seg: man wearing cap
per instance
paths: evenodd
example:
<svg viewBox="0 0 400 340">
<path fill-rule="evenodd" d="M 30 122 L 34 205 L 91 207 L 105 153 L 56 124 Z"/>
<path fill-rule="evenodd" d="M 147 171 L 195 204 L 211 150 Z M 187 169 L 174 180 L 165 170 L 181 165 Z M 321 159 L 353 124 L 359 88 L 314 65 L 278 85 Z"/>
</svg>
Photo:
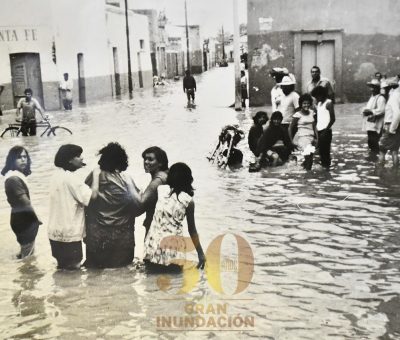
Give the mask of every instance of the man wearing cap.
<svg viewBox="0 0 400 340">
<path fill-rule="evenodd" d="M 281 86 L 282 95 L 278 99 L 277 103 L 276 110 L 281 112 L 283 116 L 282 124 L 280 125 L 284 128 L 284 132 L 288 134 L 288 129 L 290 124 L 292 120 L 292 116 L 299 107 L 299 94 L 295 90 L 295 81 L 288 75 L 283 77 L 281 82 L 277 84 Z"/>
<path fill-rule="evenodd" d="M 277 109 L 277 105 L 280 101 L 280 97 L 284 95 L 278 83 L 280 83 L 285 75 L 289 75 L 289 71 L 285 68 L 275 67 L 270 72 L 271 77 L 274 78 L 275 82 L 276 82 L 275 86 L 271 89 L 271 96 L 272 112 L 275 112 Z"/>
<path fill-rule="evenodd" d="M 400 146 L 400 90 L 397 78 L 395 77 L 386 80 L 389 87 L 393 89 L 390 93 L 385 109 L 384 125 L 383 130 L 383 135 L 380 141 L 379 147 L 380 151 L 380 161 L 384 164 L 386 152 L 390 151 L 392 155 L 393 166 L 397 167 L 399 163 L 398 154 Z"/>
<path fill-rule="evenodd" d="M 321 72 L 319 67 L 314 65 L 311 69 L 311 78 L 312 78 L 307 85 L 307 93 L 311 94 L 312 90 L 317 86 L 319 86 L 326 87 L 328 92 L 328 99 L 331 99 L 334 104 L 335 95 L 331 84 L 329 80 L 330 79 L 324 78 L 326 77 L 321 77 Z"/>
<path fill-rule="evenodd" d="M 367 131 L 368 139 L 368 146 L 371 154 L 367 157 L 367 160 L 376 161 L 379 153 L 379 140 L 381 136 L 384 120 L 386 100 L 384 96 L 380 94 L 381 86 L 381 82 L 377 79 L 373 79 L 366 85 L 370 87 L 371 95 L 366 105 L 362 110 L 363 120 L 363 131 Z"/>
</svg>

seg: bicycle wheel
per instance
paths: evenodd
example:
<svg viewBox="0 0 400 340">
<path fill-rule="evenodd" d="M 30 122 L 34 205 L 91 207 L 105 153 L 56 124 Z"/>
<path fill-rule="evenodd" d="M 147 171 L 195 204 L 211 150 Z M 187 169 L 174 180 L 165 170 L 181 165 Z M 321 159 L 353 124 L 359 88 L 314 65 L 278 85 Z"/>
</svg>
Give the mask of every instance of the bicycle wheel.
<svg viewBox="0 0 400 340">
<path fill-rule="evenodd" d="M 47 136 L 51 136 L 49 135 L 52 134 L 55 136 L 64 136 L 72 135 L 72 131 L 65 127 L 59 126 L 55 126 L 54 128 L 53 126 L 47 134 Z"/>
<path fill-rule="evenodd" d="M 20 134 L 21 133 L 20 128 L 16 127 L 9 127 L 5 129 L 0 136 L 2 138 L 7 138 L 18 137 Z"/>
</svg>

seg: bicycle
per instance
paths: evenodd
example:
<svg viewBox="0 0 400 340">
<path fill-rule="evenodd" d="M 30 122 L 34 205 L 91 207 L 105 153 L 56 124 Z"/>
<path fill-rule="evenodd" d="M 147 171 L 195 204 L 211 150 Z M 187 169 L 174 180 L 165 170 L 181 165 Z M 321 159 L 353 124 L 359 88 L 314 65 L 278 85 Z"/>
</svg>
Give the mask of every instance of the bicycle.
<svg viewBox="0 0 400 340">
<path fill-rule="evenodd" d="M 46 134 L 47 134 L 48 138 L 51 134 L 55 136 L 59 135 L 64 133 L 72 135 L 72 131 L 65 127 L 57 125 L 58 126 L 52 126 L 48 115 L 42 115 L 42 120 L 36 123 L 36 127 L 45 127 L 44 132 L 40 134 L 40 138 Z M 15 123 L 9 123 L 7 128 L 2 132 L 0 136 L 1 138 L 8 137 L 18 137 L 21 133 L 21 121 L 17 119 Z"/>
</svg>

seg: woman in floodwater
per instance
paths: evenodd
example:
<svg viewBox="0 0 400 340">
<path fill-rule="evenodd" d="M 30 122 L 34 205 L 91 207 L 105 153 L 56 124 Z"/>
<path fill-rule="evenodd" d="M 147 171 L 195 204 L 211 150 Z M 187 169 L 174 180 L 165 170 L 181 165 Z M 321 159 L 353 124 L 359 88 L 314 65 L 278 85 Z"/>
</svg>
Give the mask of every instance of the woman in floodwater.
<svg viewBox="0 0 400 340">
<path fill-rule="evenodd" d="M 194 214 L 195 205 L 193 199 L 194 192 L 192 186 L 193 179 L 191 170 L 185 163 L 177 163 L 172 165 L 168 174 L 167 185 L 158 186 L 158 201 L 156 206 L 152 223 L 145 240 L 144 251 L 144 260 L 148 269 L 157 271 L 162 270 L 166 270 L 179 271 L 185 261 L 179 254 L 185 255 L 185 240 L 183 237 L 183 228 L 182 223 L 186 215 L 189 234 L 198 254 L 199 263 L 197 267 L 203 269 L 205 264 L 205 256 L 199 240 L 196 228 Z"/>
<path fill-rule="evenodd" d="M 109 268 L 125 266 L 131 263 L 134 257 L 134 249 L 135 245 L 134 234 L 134 226 L 137 209 L 134 203 L 131 191 L 131 185 L 132 181 L 124 172 L 128 166 L 128 158 L 126 153 L 122 146 L 117 143 L 110 143 L 99 151 L 100 159 L 98 163 L 100 168 L 98 196 L 88 204 L 86 218 L 86 259 L 85 266 L 99 268 Z M 93 179 L 93 172 L 86 178 L 86 183 L 91 187 Z"/>
<path fill-rule="evenodd" d="M 157 146 L 146 148 L 142 154 L 145 172 L 151 174 L 151 180 L 144 192 L 137 192 L 136 199 L 139 210 L 139 214 L 146 212 L 146 216 L 143 225 L 146 228 L 146 236 L 152 221 L 157 200 L 157 189 L 159 185 L 166 184 L 168 172 L 168 158 L 166 152 Z"/>
<path fill-rule="evenodd" d="M 28 256 L 34 254 L 35 239 L 38 231 L 38 227 L 41 223 L 38 218 L 31 204 L 29 191 L 27 182 L 27 178 L 31 173 L 31 159 L 27 150 L 21 146 L 13 146 L 10 150 L 7 156 L 5 165 L 1 172 L 2 175 L 5 176 L 5 190 L 8 201 L 11 207 L 11 212 L 10 225 L 17 238 L 17 240 L 20 245 L 20 252 L 16 257 L 20 259 Z"/>
</svg>

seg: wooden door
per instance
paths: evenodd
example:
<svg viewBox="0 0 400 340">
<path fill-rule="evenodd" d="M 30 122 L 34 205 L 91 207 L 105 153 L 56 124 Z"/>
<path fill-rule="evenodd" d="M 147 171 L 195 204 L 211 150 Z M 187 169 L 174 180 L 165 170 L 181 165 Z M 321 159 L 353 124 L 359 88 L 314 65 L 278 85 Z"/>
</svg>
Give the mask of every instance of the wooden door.
<svg viewBox="0 0 400 340">
<path fill-rule="evenodd" d="M 301 77 L 301 92 L 305 94 L 307 87 L 307 85 L 311 78 L 311 68 L 315 65 L 317 64 L 317 50 L 316 46 L 317 44 L 313 42 L 303 42 L 301 51 L 302 55 L 301 56 L 302 60 Z"/>
<path fill-rule="evenodd" d="M 335 76 L 334 72 L 335 66 L 335 50 L 334 41 L 323 41 L 319 43 L 316 41 L 309 42 L 307 41 L 303 41 L 301 47 L 301 56 L 302 60 L 301 67 L 301 89 L 302 93 L 306 92 L 307 85 L 311 78 L 311 69 L 314 65 L 318 66 L 321 70 L 321 76 L 328 78 L 335 85 Z"/>
<path fill-rule="evenodd" d="M 40 57 L 38 53 L 20 53 L 16 54 L 10 54 L 10 60 L 14 101 L 15 107 L 20 98 L 24 97 L 24 92 L 26 88 L 31 88 L 33 92 L 33 97 L 38 100 L 42 107 L 44 107 L 43 94 L 43 89 L 41 76 Z"/>
<path fill-rule="evenodd" d="M 323 41 L 319 44 L 317 44 L 317 65 L 320 67 L 322 76 L 328 78 L 331 82 L 334 88 L 335 80 L 334 68 L 335 66 L 335 50 L 333 41 Z"/>
</svg>

